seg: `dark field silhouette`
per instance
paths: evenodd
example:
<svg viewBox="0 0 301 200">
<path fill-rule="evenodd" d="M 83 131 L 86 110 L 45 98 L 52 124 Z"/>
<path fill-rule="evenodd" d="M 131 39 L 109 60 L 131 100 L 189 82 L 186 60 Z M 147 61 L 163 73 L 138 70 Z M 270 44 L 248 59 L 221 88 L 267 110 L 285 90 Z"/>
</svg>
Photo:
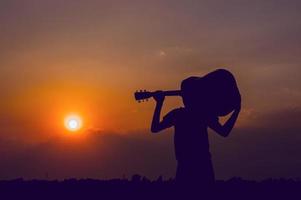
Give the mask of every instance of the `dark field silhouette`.
<svg viewBox="0 0 301 200">
<path fill-rule="evenodd" d="M 0 190 L 2 199 L 87 199 L 186 199 L 192 196 L 197 197 L 195 193 L 179 193 L 174 180 L 163 181 L 161 176 L 156 180 L 152 181 L 144 177 L 138 175 L 134 175 L 131 180 L 123 179 L 102 180 L 86 179 L 71 179 L 60 181 L 33 180 L 27 181 L 20 179 L 5 181 L 0 181 Z M 295 199 L 301 196 L 301 181 L 289 179 L 272 179 L 261 181 L 249 181 L 238 178 L 233 178 L 227 181 L 216 181 L 213 187 L 204 191 L 200 191 L 202 199 L 207 197 L 211 199 Z"/>
</svg>

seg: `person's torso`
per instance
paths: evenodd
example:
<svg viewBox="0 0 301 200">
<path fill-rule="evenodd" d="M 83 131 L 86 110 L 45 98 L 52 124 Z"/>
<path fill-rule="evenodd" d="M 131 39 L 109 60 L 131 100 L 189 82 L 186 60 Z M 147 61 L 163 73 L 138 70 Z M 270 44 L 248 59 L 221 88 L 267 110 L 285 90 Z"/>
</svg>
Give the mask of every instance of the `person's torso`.
<svg viewBox="0 0 301 200">
<path fill-rule="evenodd" d="M 209 148 L 209 143 L 208 136 L 206 119 L 199 116 L 195 116 L 195 115 L 189 112 L 184 108 L 180 108 L 175 121 L 175 135 L 174 133 L 175 151 L 177 160 L 196 160 L 208 158 L 210 157 Z"/>
</svg>

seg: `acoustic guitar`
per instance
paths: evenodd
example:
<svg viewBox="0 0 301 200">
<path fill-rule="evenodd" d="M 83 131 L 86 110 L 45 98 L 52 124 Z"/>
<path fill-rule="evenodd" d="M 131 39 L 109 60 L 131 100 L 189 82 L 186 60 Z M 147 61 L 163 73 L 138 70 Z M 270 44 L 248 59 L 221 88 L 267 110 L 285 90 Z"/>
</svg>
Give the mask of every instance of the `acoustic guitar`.
<svg viewBox="0 0 301 200">
<path fill-rule="evenodd" d="M 182 81 L 181 86 L 181 90 L 177 90 L 163 91 L 164 96 L 182 96 L 185 103 L 189 106 L 193 107 L 194 109 L 205 108 L 210 112 L 214 113 L 219 116 L 224 116 L 228 114 L 234 110 L 240 102 L 241 98 L 239 90 L 235 79 L 232 73 L 227 70 L 223 69 L 218 69 L 202 77 L 190 77 Z M 155 92 L 152 92 L 144 90 L 141 90 L 134 93 L 135 99 L 139 102 L 144 101 L 154 96 Z"/>
</svg>

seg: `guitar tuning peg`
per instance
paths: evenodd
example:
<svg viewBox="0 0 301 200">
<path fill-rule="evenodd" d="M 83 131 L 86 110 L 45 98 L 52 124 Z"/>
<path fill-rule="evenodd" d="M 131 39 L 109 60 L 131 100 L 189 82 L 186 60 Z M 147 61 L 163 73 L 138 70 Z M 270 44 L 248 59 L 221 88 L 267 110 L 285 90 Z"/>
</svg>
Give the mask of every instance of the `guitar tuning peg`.
<svg viewBox="0 0 301 200">
<path fill-rule="evenodd" d="M 138 103 L 141 103 L 141 100 L 138 100 Z"/>
<path fill-rule="evenodd" d="M 139 91 L 142 92 L 142 90 Z"/>
<path fill-rule="evenodd" d="M 146 90 L 143 91 L 146 92 Z"/>
</svg>

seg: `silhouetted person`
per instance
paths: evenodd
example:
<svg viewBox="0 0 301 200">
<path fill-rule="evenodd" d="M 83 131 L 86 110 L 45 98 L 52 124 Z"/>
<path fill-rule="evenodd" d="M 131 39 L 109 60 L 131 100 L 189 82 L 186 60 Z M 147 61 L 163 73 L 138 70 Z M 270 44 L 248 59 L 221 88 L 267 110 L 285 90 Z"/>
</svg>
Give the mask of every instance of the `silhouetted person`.
<svg viewBox="0 0 301 200">
<path fill-rule="evenodd" d="M 153 96 L 156 101 L 156 105 L 151 126 L 151 132 L 156 133 L 167 128 L 174 126 L 175 131 L 174 136 L 175 152 L 177 163 L 176 181 L 180 186 L 187 187 L 195 187 L 202 188 L 213 185 L 215 180 L 209 147 L 208 134 L 207 128 L 209 127 L 223 137 L 227 137 L 231 131 L 236 121 L 240 111 L 240 95 L 233 112 L 228 120 L 223 125 L 219 123 L 218 114 L 214 107 L 206 97 L 208 91 L 213 92 L 214 87 L 204 89 L 205 92 L 198 94 L 197 97 L 185 93 L 189 93 L 189 91 L 184 88 L 190 87 L 192 79 L 196 79 L 194 76 L 183 81 L 181 87 L 183 92 L 182 97 L 184 107 L 177 108 L 171 111 L 160 121 L 160 115 L 165 97 L 163 91 L 156 91 Z M 204 99 L 202 102 L 202 94 Z"/>
</svg>

